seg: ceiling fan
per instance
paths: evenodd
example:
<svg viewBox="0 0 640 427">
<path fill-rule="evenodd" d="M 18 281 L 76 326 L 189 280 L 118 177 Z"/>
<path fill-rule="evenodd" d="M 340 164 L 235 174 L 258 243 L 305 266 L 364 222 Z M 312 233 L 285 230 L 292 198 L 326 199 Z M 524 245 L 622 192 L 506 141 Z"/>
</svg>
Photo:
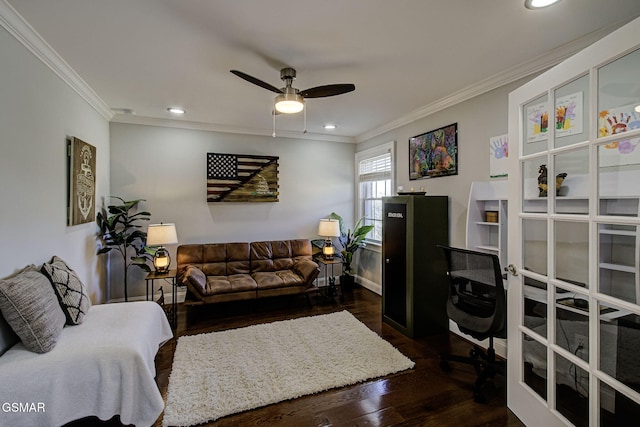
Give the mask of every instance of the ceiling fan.
<svg viewBox="0 0 640 427">
<path fill-rule="evenodd" d="M 249 82 L 278 94 L 275 99 L 275 106 L 276 112 L 289 114 L 298 113 L 304 109 L 304 98 L 317 98 L 334 96 L 350 92 L 355 90 L 355 84 L 335 84 L 319 86 L 304 90 L 299 90 L 293 87 L 292 84 L 296 77 L 296 70 L 292 68 L 289 67 L 280 69 L 280 78 L 285 83 L 285 87 L 279 89 L 272 85 L 245 73 L 237 70 L 230 70 L 231 73 Z"/>
</svg>

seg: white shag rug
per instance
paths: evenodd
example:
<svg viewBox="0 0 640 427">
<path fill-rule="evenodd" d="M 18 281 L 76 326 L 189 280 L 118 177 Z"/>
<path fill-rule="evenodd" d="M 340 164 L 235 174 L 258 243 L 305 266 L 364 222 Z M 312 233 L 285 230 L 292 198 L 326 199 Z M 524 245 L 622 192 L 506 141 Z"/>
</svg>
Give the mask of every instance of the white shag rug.
<svg viewBox="0 0 640 427">
<path fill-rule="evenodd" d="M 214 420 L 227 415 L 318 392 L 413 368 L 413 362 L 346 311 L 325 314 L 219 332 L 180 337 L 177 344 L 168 390 L 162 426 L 189 426 Z"/>
</svg>

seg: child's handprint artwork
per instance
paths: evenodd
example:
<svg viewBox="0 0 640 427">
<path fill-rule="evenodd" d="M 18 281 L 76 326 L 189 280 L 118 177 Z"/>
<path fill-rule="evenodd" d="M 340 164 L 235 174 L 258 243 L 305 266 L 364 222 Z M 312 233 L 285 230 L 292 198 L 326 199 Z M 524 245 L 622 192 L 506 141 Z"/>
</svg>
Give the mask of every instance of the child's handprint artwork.
<svg viewBox="0 0 640 427">
<path fill-rule="evenodd" d="M 508 134 L 503 135 L 490 138 L 490 177 L 500 177 L 507 176 L 508 164 Z"/>
</svg>

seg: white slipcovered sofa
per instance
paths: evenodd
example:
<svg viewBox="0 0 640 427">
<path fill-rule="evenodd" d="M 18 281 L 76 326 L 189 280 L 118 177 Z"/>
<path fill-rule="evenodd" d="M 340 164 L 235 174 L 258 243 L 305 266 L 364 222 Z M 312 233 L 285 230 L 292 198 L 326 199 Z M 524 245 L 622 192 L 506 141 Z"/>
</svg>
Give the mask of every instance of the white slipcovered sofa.
<svg viewBox="0 0 640 427">
<path fill-rule="evenodd" d="M 122 423 L 143 426 L 152 425 L 163 411 L 164 403 L 155 381 L 155 356 L 160 346 L 172 338 L 173 334 L 163 310 L 157 303 L 147 301 L 96 305 L 82 308 L 83 314 L 80 323 L 70 324 L 68 314 L 52 346 L 42 345 L 43 339 L 36 337 L 33 343 L 25 336 L 38 329 L 38 323 L 57 324 L 59 320 L 52 321 L 50 317 L 42 320 L 43 308 L 15 313 L 11 310 L 22 294 L 14 291 L 29 288 L 30 282 L 41 282 L 32 269 L 29 273 L 30 280 L 16 284 L 11 282 L 11 278 L 0 280 L 0 308 L 4 317 L 0 319 L 0 426 L 59 426 L 69 422 L 91 416 L 107 420 L 118 414 Z M 29 325 L 16 336 L 19 322 L 25 317 L 32 316 Z M 48 295 L 42 299 L 50 298 L 44 284 L 40 283 L 32 287 Z"/>
</svg>

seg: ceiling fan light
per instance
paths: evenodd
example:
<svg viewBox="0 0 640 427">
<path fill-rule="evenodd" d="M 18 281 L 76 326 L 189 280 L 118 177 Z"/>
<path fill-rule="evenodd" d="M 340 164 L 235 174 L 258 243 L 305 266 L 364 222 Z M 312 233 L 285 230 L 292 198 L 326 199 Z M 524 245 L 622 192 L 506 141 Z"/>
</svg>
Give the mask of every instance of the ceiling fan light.
<svg viewBox="0 0 640 427">
<path fill-rule="evenodd" d="M 297 113 L 303 110 L 304 106 L 304 99 L 301 95 L 292 93 L 287 93 L 279 95 L 275 98 L 275 108 L 278 112 L 288 114 L 292 114 Z"/>
<path fill-rule="evenodd" d="M 525 7 L 529 9 L 541 9 L 556 3 L 560 1 L 561 0 L 525 0 Z"/>
</svg>

